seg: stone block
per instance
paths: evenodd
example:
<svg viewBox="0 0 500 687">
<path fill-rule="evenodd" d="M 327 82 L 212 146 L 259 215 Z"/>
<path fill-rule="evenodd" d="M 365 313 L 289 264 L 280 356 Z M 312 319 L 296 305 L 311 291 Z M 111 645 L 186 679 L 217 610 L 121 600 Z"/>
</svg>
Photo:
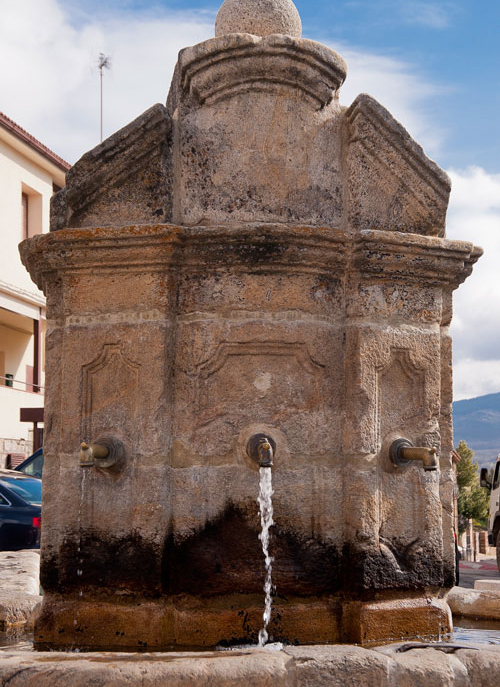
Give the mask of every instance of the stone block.
<svg viewBox="0 0 500 687">
<path fill-rule="evenodd" d="M 480 589 L 474 590 L 458 587 L 453 587 L 447 595 L 447 601 L 454 615 L 473 618 L 479 618 L 496 620 L 500 620 L 500 595 L 498 591 L 493 591 Z"/>
<path fill-rule="evenodd" d="M 5 631 L 14 626 L 25 625 L 30 619 L 35 610 L 41 601 L 42 597 L 37 594 L 28 593 L 17 591 L 1 591 L 0 598 L 0 631 Z"/>
<path fill-rule="evenodd" d="M 345 114 L 349 129 L 349 140 L 347 170 L 350 201 L 349 219 L 352 227 L 358 230 L 369 229 L 383 229 L 438 236 L 444 236 L 445 217 L 451 185 L 448 176 L 432 161 L 426 157 L 422 149 L 384 107 L 369 95 L 363 94 L 356 98 Z"/>
<path fill-rule="evenodd" d="M 474 589 L 476 590 L 483 591 L 500 592 L 500 579 L 479 579 L 474 581 Z"/>
<path fill-rule="evenodd" d="M 132 122 L 84 155 L 67 173 L 65 188 L 54 196 L 51 205 L 51 231 L 69 227 L 114 226 L 124 224 L 158 222 L 170 222 L 172 217 L 172 123 L 164 105 L 156 104 Z"/>
<path fill-rule="evenodd" d="M 425 596 L 409 595 L 369 602 L 355 601 L 346 601 L 344 604 L 342 622 L 342 636 L 345 641 L 366 644 L 372 642 L 376 642 L 378 637 L 395 638 L 407 637 L 410 639 L 433 636 L 437 637 L 449 633 L 452 628 L 451 613 L 447 604 L 429 594 Z"/>
</svg>

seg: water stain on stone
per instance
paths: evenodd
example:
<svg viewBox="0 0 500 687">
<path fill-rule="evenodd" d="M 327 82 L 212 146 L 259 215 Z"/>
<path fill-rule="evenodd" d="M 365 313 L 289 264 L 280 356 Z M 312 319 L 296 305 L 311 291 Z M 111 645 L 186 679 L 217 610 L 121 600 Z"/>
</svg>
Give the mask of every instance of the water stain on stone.
<svg viewBox="0 0 500 687">
<path fill-rule="evenodd" d="M 42 570 L 41 584 L 45 591 L 62 592 L 90 587 L 112 590 L 122 589 L 140 593 L 146 596 L 159 596 L 161 592 L 161 547 L 149 542 L 135 532 L 122 538 L 105 533 L 87 529 L 79 538 L 66 537 L 60 548 L 57 566 L 48 565 L 46 560 Z"/>
<path fill-rule="evenodd" d="M 217 518 L 206 525 L 204 529 L 182 542 L 176 543 L 172 537 L 167 540 L 164 557 L 163 589 L 166 594 L 188 594 L 208 596 L 241 593 L 262 593 L 265 573 L 264 563 L 260 544 L 257 515 L 249 514 L 232 505 Z M 341 581 L 339 556 L 336 548 L 314 539 L 303 540 L 291 533 L 279 530 L 279 526 L 272 529 L 270 550 L 273 557 L 273 584 L 281 595 L 307 596 L 332 592 L 340 588 Z"/>
</svg>

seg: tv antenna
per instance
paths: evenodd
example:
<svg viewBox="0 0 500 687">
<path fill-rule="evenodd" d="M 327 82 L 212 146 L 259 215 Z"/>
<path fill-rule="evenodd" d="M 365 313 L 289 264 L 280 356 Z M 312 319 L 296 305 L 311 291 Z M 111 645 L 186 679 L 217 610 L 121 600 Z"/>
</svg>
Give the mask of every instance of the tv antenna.
<svg viewBox="0 0 500 687">
<path fill-rule="evenodd" d="M 103 136 L 103 69 L 111 69 L 111 58 L 103 53 L 101 52 L 98 58 L 98 67 L 100 75 L 100 141 L 102 144 Z"/>
</svg>

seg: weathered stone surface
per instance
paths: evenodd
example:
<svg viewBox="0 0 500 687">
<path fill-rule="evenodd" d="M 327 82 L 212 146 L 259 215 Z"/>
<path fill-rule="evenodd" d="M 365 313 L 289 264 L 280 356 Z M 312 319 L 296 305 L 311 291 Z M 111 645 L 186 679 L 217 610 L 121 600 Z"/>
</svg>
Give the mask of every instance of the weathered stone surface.
<svg viewBox="0 0 500 687">
<path fill-rule="evenodd" d="M 0 631 L 4 631 L 12 626 L 26 624 L 30 619 L 41 600 L 41 596 L 27 593 L 12 591 L 1 591 L 0 598 Z"/>
<path fill-rule="evenodd" d="M 182 594 L 191 600 L 181 608 L 187 627 L 205 626 L 204 643 L 217 643 L 223 626 L 234 640 L 251 640 L 259 624 L 242 623 L 238 611 L 259 606 L 248 598 L 220 627 L 213 626 L 214 607 L 194 611 L 195 594 L 221 601 L 235 593 L 259 595 L 264 573 L 257 540 L 257 473 L 244 452 L 249 435 L 263 429 L 276 439 L 274 581 L 289 601 L 280 611 L 279 638 L 330 642 L 342 635 L 340 590 L 349 589 L 354 595 L 374 590 L 413 590 L 441 586 L 454 575 L 451 565 L 442 566 L 440 515 L 432 508 L 438 497 L 437 475 L 424 475 L 419 465 L 396 469 L 388 459 L 388 444 L 398 430 L 416 442 L 435 446 L 441 381 L 440 288 L 451 288 L 467 274 L 475 254 L 470 244 L 384 232 L 364 232 L 357 241 L 336 230 L 260 225 L 250 227 L 191 228 L 160 226 L 58 231 L 23 246 L 23 257 L 42 286 L 59 294 L 50 313 L 48 350 L 62 338 L 71 358 L 53 360 L 59 431 L 46 437 L 46 470 L 52 483 L 64 484 L 63 497 L 46 496 L 45 509 L 54 522 L 44 540 L 42 580 L 49 606 L 61 591 L 74 597 L 113 593 L 120 618 L 119 595 L 157 597 L 158 626 L 164 626 L 165 600 Z M 120 474 L 97 473 L 83 483 L 76 453 L 65 451 L 83 438 L 117 432 L 127 448 L 126 465 Z M 446 624 L 446 612 L 429 613 L 425 600 L 418 628 L 431 634 Z M 368 608 L 370 636 L 388 631 L 385 614 Z M 296 620 L 312 601 L 323 609 L 314 626 Z M 405 297 L 409 286 L 397 286 L 405 271 L 413 274 L 412 298 Z M 376 269 L 382 255 L 390 275 L 390 254 L 397 272 L 387 278 Z M 354 263 L 358 271 L 348 289 L 340 289 Z M 146 368 L 142 363 L 143 347 L 154 352 Z M 151 629 L 136 619 L 138 639 Z M 65 641 L 72 631 L 72 610 L 65 625 Z M 183 641 L 196 642 L 196 634 L 182 630 Z M 301 606 L 290 599 L 298 594 L 310 599 Z M 352 481 L 340 477 L 347 460 Z M 79 503 L 77 520 L 70 516 L 72 503 Z M 80 379 L 80 393 L 73 394 L 73 379 Z M 394 319 L 402 310 L 408 328 Z M 381 334 L 380 318 L 391 320 Z M 88 618 L 98 618 L 100 601 Z M 55 626 L 49 637 L 62 637 Z M 132 492 L 143 494 L 137 505 Z M 437 255 L 433 263 L 424 251 Z M 220 314 L 213 318 L 214 302 Z"/>
<path fill-rule="evenodd" d="M 392 661 L 381 654 L 360 647 L 348 646 L 305 646 L 303 647 L 287 647 L 285 652 L 294 658 L 297 685 L 311 687 L 385 687 L 389 685 L 388 674 Z"/>
<path fill-rule="evenodd" d="M 466 617 L 500 620 L 500 593 L 495 591 L 479 590 L 473 590 L 460 587 L 453 587 L 447 596 L 447 601 L 454 615 Z"/>
<path fill-rule="evenodd" d="M 434 627 L 434 638 L 448 634 L 452 629 L 452 622 L 450 609 L 444 601 L 435 598 L 430 594 L 418 596 L 407 594 L 394 598 L 387 599 L 381 598 L 372 602 L 352 601 L 344 603 L 342 622 L 342 636 L 344 640 L 361 644 L 368 644 L 372 642 L 377 642 L 379 637 L 398 639 L 405 637 L 410 639 L 432 636 Z"/>
<path fill-rule="evenodd" d="M 147 687 L 197 687 L 202 684 L 207 686 L 228 687 L 249 683 L 258 687 L 398 687 L 496 687 L 500 679 L 500 652 L 498 647 L 485 647 L 480 650 L 460 649 L 449 652 L 408 644 L 385 646 L 372 651 L 353 646 L 319 646 L 287 647 L 284 651 L 246 650 L 212 653 L 126 654 L 91 653 L 75 655 L 52 652 L 35 654 L 3 650 L 0 660 L 0 681 L 13 687 L 86 687 L 91 684 L 97 687 L 120 687 L 140 685 Z"/>
<path fill-rule="evenodd" d="M 54 196 L 51 205 L 51 231 L 67 227 L 102 226 L 113 226 L 130 223 L 167 222 L 172 220 L 172 127 L 171 120 L 164 106 L 157 103 L 127 126 L 117 132 L 83 156 L 67 173 L 65 188 Z"/>
<path fill-rule="evenodd" d="M 20 551 L 0 551 L 0 566 L 1 588 L 1 592 L 16 592 L 34 595 L 39 595 L 39 579 L 40 555 L 38 550 L 22 550 Z"/>
<path fill-rule="evenodd" d="M 433 687 L 472 687 L 478 683 L 471 681 L 467 668 L 461 660 L 462 655 L 469 653 L 452 649 L 448 652 L 426 648 L 420 648 L 417 643 L 416 644 L 393 645 L 377 648 L 376 651 L 391 658 L 388 685 L 411 685 L 416 687 L 422 685 Z"/>
<path fill-rule="evenodd" d="M 432 235 L 444 235 L 445 217 L 451 185 L 448 176 L 432 161 L 426 157 L 421 147 L 413 141 L 406 130 L 395 120 L 386 109 L 370 96 L 363 94 L 357 97 L 346 113 L 349 130 L 347 170 L 350 200 L 349 209 L 349 221 L 354 229 L 385 229 Z"/>
<path fill-rule="evenodd" d="M 500 593 L 500 580 L 496 579 L 482 579 L 474 581 L 474 589 L 481 591 L 489 591 L 496 592 Z"/>
<path fill-rule="evenodd" d="M 343 210 L 341 173 L 342 157 L 342 119 L 337 93 L 346 76 L 346 65 L 340 56 L 324 46 L 309 40 L 273 35 L 262 38 L 243 34 L 234 34 L 219 37 L 180 52 L 177 72 L 168 101 L 169 110 L 177 120 L 176 174 L 178 182 L 174 216 L 176 222 L 190 224 L 214 224 L 222 222 L 275 222 L 339 225 Z M 246 123 L 242 136 L 241 121 Z"/>
<path fill-rule="evenodd" d="M 248 439 L 259 432 L 274 439 L 273 581 L 277 588 L 271 635 L 291 642 L 366 641 L 447 631 L 450 617 L 440 591 L 453 585 L 451 426 L 451 292 L 468 276 L 481 251 L 470 244 L 443 239 L 449 180 L 383 107 L 368 96 L 360 96 L 348 111 L 339 106 L 338 93 L 347 72 L 343 59 L 324 45 L 285 34 L 230 33 L 232 18 L 264 20 L 266 30 L 239 23 L 236 30 L 280 31 L 289 19 L 270 19 L 270 9 L 292 5 L 240 1 L 238 7 L 226 2 L 219 16 L 221 36 L 181 51 L 166 109 L 159 105 L 81 159 L 69 174 L 66 190 L 54 203 L 54 232 L 22 244 L 23 260 L 48 299 L 45 477 L 42 582 L 47 595 L 36 628 L 36 641 L 43 646 L 205 646 L 255 640 L 261 620 L 264 568 L 258 540 L 258 465 L 245 453 Z M 123 447 L 123 461 L 112 469 L 79 465 L 79 446 L 112 436 Z M 439 453 L 439 470 L 425 473 L 419 460 L 405 467 L 393 465 L 388 448 L 400 437 Z"/>
<path fill-rule="evenodd" d="M 237 33 L 246 33 L 261 36 L 273 34 L 285 34 L 295 37 L 300 38 L 302 31 L 301 19 L 296 7 L 291 0 L 225 0 L 217 13 L 215 25 L 215 36 Z"/>
<path fill-rule="evenodd" d="M 30 550 L 12 552 L 8 551 L 0 551 L 0 631 L 4 631 L 13 626 L 24 625 L 28 622 L 41 599 L 39 595 L 39 578 L 40 556 L 38 551 Z"/>
<path fill-rule="evenodd" d="M 142 656 L 123 654 L 113 656 L 108 654 L 41 654 L 36 656 L 6 652 L 0 657 L 0 681 L 13 687 L 87 687 L 91 685 L 98 687 L 120 687 L 140 685 L 151 687 L 197 687 L 202 684 L 208 687 L 231 687 L 238 684 L 251 684 L 257 687 L 285 687 L 290 684 L 288 666 L 293 662 L 286 654 L 256 651 L 231 654 L 149 654 Z"/>
<path fill-rule="evenodd" d="M 492 651 L 490 647 L 486 648 L 481 647 L 481 651 L 465 650 L 458 652 L 457 657 L 464 666 L 468 676 L 470 687 L 478 685 L 482 687 L 496 687 L 500 679 L 500 653 L 497 647 Z"/>
</svg>

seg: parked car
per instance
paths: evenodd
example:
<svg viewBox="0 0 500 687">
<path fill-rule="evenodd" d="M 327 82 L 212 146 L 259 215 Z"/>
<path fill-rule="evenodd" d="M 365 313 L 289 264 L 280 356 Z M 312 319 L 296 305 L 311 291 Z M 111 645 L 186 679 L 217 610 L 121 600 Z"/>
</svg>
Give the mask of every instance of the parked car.
<svg viewBox="0 0 500 687">
<path fill-rule="evenodd" d="M 0 550 L 17 550 L 27 548 L 39 548 L 40 544 L 41 518 L 41 491 L 42 483 L 40 479 L 22 474 L 14 470 L 0 469 Z"/>
<path fill-rule="evenodd" d="M 24 474 L 39 478 L 41 479 L 43 470 L 44 460 L 43 450 L 44 449 L 40 448 L 33 454 L 24 460 L 24 461 L 14 468 L 14 470 L 24 473 Z"/>
</svg>

